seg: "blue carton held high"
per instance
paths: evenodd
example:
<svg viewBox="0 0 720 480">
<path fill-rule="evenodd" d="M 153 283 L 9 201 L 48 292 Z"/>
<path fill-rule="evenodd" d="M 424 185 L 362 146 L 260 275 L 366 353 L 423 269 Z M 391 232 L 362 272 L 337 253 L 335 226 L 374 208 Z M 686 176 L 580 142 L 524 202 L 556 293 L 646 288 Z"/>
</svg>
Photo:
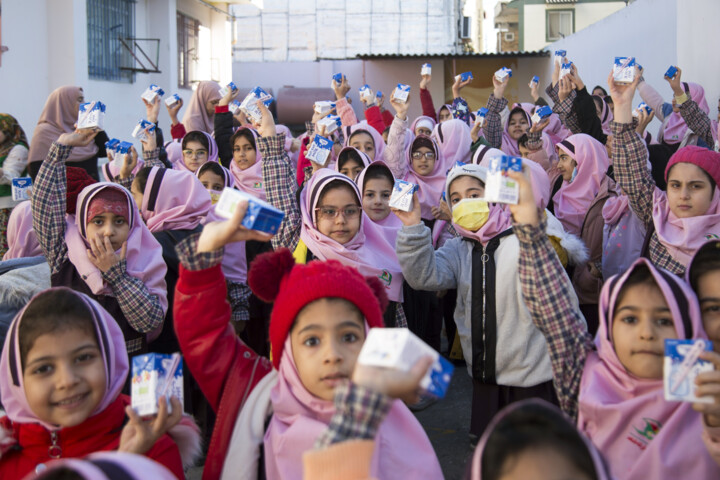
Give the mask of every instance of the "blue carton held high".
<svg viewBox="0 0 720 480">
<path fill-rule="evenodd" d="M 245 192 L 231 188 L 225 188 L 222 193 L 216 207 L 216 213 L 222 217 L 227 218 L 231 218 L 239 202 L 246 199 L 248 206 L 247 211 L 240 224 L 246 228 L 271 234 L 277 233 L 285 215 L 284 212 L 261 200 Z"/>
<path fill-rule="evenodd" d="M 174 396 L 184 403 L 183 390 L 183 372 L 182 357 L 179 353 L 167 354 L 150 353 L 145 355 L 135 356 L 132 360 L 131 407 L 141 416 L 154 415 L 158 413 L 158 401 L 160 397 L 165 396 L 168 402 L 168 413 L 171 413 L 170 397 Z"/>
</svg>

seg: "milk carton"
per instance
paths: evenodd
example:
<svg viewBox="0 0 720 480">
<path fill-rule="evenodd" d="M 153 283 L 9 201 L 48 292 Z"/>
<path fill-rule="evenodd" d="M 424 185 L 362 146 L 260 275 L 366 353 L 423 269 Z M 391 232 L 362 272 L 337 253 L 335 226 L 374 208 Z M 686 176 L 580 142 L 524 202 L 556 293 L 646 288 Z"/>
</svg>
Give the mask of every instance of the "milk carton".
<svg viewBox="0 0 720 480">
<path fill-rule="evenodd" d="M 102 130 L 104 129 L 104 121 L 106 106 L 102 103 L 98 101 L 93 102 L 81 103 L 79 109 L 77 128 L 80 129 L 85 129 L 92 128 Z"/>
<path fill-rule="evenodd" d="M 257 101 L 262 100 L 265 105 L 269 107 L 273 100 L 273 97 L 266 92 L 260 87 L 254 87 L 248 94 L 240 104 L 240 108 L 247 116 L 251 118 L 258 124 L 263 116 L 257 106 Z"/>
<path fill-rule="evenodd" d="M 539 123 L 552 115 L 552 110 L 549 106 L 545 105 L 535 109 L 535 111 L 531 118 L 533 124 Z"/>
<path fill-rule="evenodd" d="M 31 191 L 32 187 L 32 181 L 31 177 L 17 177 L 12 179 L 11 186 L 12 200 L 17 202 L 30 199 L 29 195 Z"/>
<path fill-rule="evenodd" d="M 162 97 L 164 94 L 164 92 L 158 85 L 152 84 L 142 93 L 141 98 L 146 100 L 147 102 L 152 104 L 156 97 Z"/>
<path fill-rule="evenodd" d="M 637 107 L 632 113 L 634 117 L 639 117 L 639 113 L 644 110 L 647 115 L 651 114 L 652 112 L 652 108 L 648 106 L 645 102 L 640 102 Z"/>
<path fill-rule="evenodd" d="M 379 105 L 381 101 L 383 96 L 383 92 L 378 90 L 376 93 L 376 103 Z"/>
<path fill-rule="evenodd" d="M 554 60 L 555 64 L 562 65 L 564 62 L 564 58 L 567 57 L 567 51 L 565 50 L 556 50 L 554 53 Z"/>
<path fill-rule="evenodd" d="M 334 88 L 342 83 L 344 76 L 342 73 L 337 73 L 332 76 L 331 84 L 331 88 Z"/>
<path fill-rule="evenodd" d="M 677 67 L 671 65 L 665 73 L 664 76 L 670 79 L 674 78 L 677 73 Z"/>
<path fill-rule="evenodd" d="M 572 70 L 573 62 L 568 62 L 570 63 L 565 63 L 561 64 L 560 74 L 559 75 L 559 79 L 561 79 L 565 76 L 569 74 L 572 74 Z"/>
<path fill-rule="evenodd" d="M 432 70 L 431 65 L 432 64 L 426 63 L 422 65 L 421 70 L 421 75 L 431 75 Z"/>
<path fill-rule="evenodd" d="M 106 144 L 105 145 L 106 151 L 110 151 L 114 154 L 121 140 L 114 138 L 111 139 L 104 143 Z"/>
<path fill-rule="evenodd" d="M 306 154 L 306 158 L 322 166 L 326 166 L 329 157 L 333 146 L 333 141 L 325 137 L 319 135 L 315 135 L 314 139 Z"/>
<path fill-rule="evenodd" d="M 620 83 L 632 83 L 635 78 L 635 57 L 615 57 L 613 68 L 613 77 L 615 82 Z"/>
<path fill-rule="evenodd" d="M 228 109 L 232 114 L 233 115 L 237 115 L 241 108 L 241 104 L 238 100 L 234 100 L 228 104 Z"/>
<path fill-rule="evenodd" d="M 165 101 L 166 106 L 171 107 L 181 101 L 181 96 L 180 98 L 179 94 L 175 93 L 168 97 Z"/>
<path fill-rule="evenodd" d="M 498 81 L 502 82 L 503 81 L 507 78 L 512 77 L 512 70 L 508 68 L 504 67 L 501 68 L 501 69 L 495 72 L 495 77 Z"/>
<path fill-rule="evenodd" d="M 393 99 L 397 101 L 402 103 L 406 103 L 411 89 L 409 85 L 399 83 L 394 91 L 393 95 Z"/>
<path fill-rule="evenodd" d="M 712 342 L 701 339 L 692 340 L 674 339 L 665 339 L 665 346 L 663 373 L 665 401 L 675 401 L 707 403 L 714 403 L 713 397 L 709 396 L 701 397 L 696 397 L 695 392 L 696 388 L 695 379 L 700 373 L 714 370 L 713 363 L 698 358 L 701 351 L 712 351 Z"/>
<path fill-rule="evenodd" d="M 369 85 L 365 84 L 359 88 L 359 94 L 361 101 L 370 102 L 374 101 L 374 93 L 371 89 Z"/>
<path fill-rule="evenodd" d="M 168 413 L 171 413 L 170 397 L 175 396 L 183 404 L 184 400 L 183 393 L 183 373 L 182 358 L 179 353 L 170 354 L 149 353 L 132 358 L 131 405 L 138 415 L 143 416 L 154 415 L 158 413 L 158 401 L 161 396 L 166 396 L 168 403 Z"/>
<path fill-rule="evenodd" d="M 219 91 L 220 96 L 223 97 L 227 95 L 228 93 L 233 92 L 233 93 L 237 91 L 238 87 L 231 81 L 225 86 L 220 88 Z"/>
<path fill-rule="evenodd" d="M 539 76 L 533 76 L 530 83 L 534 86 L 539 84 Z"/>
<path fill-rule="evenodd" d="M 406 328 L 375 328 L 370 329 L 357 360 L 360 365 L 389 368 L 407 372 L 423 357 L 429 356 L 435 359 L 431 367 L 419 384 L 424 394 L 436 398 L 444 398 L 454 370 L 453 365 L 427 344 Z"/>
<path fill-rule="evenodd" d="M 336 131 L 341 125 L 341 120 L 339 116 L 335 115 L 328 115 L 317 122 L 317 127 L 325 127 L 325 134 L 329 135 Z"/>
<path fill-rule="evenodd" d="M 113 156 L 113 162 L 115 166 L 119 169 L 123 166 L 125 162 L 127 157 L 130 153 L 130 149 L 134 146 L 131 142 L 121 141 L 115 146 L 115 152 Z"/>
<path fill-rule="evenodd" d="M 395 180 L 394 186 L 391 195 L 389 202 L 389 206 L 392 208 L 396 208 L 403 211 L 408 212 L 412 211 L 413 205 L 413 194 L 419 189 L 418 185 L 402 180 Z"/>
<path fill-rule="evenodd" d="M 486 118 L 486 116 L 489 111 L 487 108 L 483 107 L 476 112 L 475 120 L 475 124 L 478 124 L 481 128 L 484 124 L 484 122 Z"/>
<path fill-rule="evenodd" d="M 519 184 L 505 175 L 509 171 L 522 171 L 522 159 L 520 158 L 502 155 L 491 159 L 487 172 L 485 187 L 485 200 L 490 203 L 498 203 L 517 204 L 519 195 Z"/>
<path fill-rule="evenodd" d="M 465 82 L 465 81 L 474 79 L 472 72 L 464 72 L 460 74 L 455 76 L 455 80 L 458 81 Z"/>
<path fill-rule="evenodd" d="M 242 191 L 231 188 L 225 188 L 222 193 L 216 207 L 216 213 L 220 216 L 226 218 L 231 218 L 239 202 L 243 200 L 247 200 L 248 206 L 247 211 L 240 224 L 248 229 L 273 234 L 277 233 L 285 215 L 284 212 L 267 203 L 254 196 Z"/>
<path fill-rule="evenodd" d="M 141 141 L 147 140 L 147 136 L 144 129 L 148 129 L 149 132 L 155 132 L 155 124 L 143 119 L 135 126 L 135 127 L 131 135 Z"/>
<path fill-rule="evenodd" d="M 315 113 L 320 114 L 324 114 L 331 111 L 335 109 L 336 105 L 334 102 L 328 101 L 318 101 L 314 103 L 314 109 Z"/>
</svg>

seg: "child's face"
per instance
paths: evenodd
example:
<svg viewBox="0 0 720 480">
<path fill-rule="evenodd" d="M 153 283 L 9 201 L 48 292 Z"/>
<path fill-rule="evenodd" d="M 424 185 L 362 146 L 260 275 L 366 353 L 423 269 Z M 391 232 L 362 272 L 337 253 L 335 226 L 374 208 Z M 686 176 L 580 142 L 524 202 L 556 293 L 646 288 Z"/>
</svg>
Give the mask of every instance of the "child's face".
<svg viewBox="0 0 720 480">
<path fill-rule="evenodd" d="M 512 139 L 517 141 L 523 134 L 527 133 L 529 126 L 527 118 L 522 112 L 515 112 L 510 118 L 508 125 L 508 130 L 509 134 Z"/>
<path fill-rule="evenodd" d="M 358 174 L 362 171 L 364 167 L 353 159 L 347 159 L 340 170 L 341 174 L 345 175 L 354 181 L 357 178 Z"/>
<path fill-rule="evenodd" d="M 183 161 L 185 165 L 190 171 L 195 172 L 201 165 L 207 161 L 208 155 L 208 151 L 206 147 L 199 142 L 195 141 L 188 141 L 185 146 L 182 152 L 183 154 Z"/>
<path fill-rule="evenodd" d="M 444 107 L 440 110 L 439 115 L 439 123 L 441 123 L 449 120 L 452 119 L 452 115 L 450 111 L 446 108 L 448 107 Z"/>
<path fill-rule="evenodd" d="M 65 427 L 75 426 L 85 421 L 92 414 L 103 398 L 106 388 L 106 379 L 104 363 L 95 337 L 90 333 L 78 328 L 70 328 L 63 331 L 57 331 L 39 336 L 27 354 L 23 374 L 24 389 L 28 404 L 33 413 L 44 422 Z"/>
<path fill-rule="evenodd" d="M 518 147 L 519 149 L 520 155 L 523 159 L 524 158 L 528 159 L 531 152 L 526 146 L 519 145 Z"/>
<path fill-rule="evenodd" d="M 208 169 L 200 175 L 199 179 L 203 186 L 208 190 L 222 191 L 225 185 L 224 178 L 219 175 Z"/>
<path fill-rule="evenodd" d="M 702 275 L 698 280 L 697 293 L 701 310 L 704 328 L 709 338 L 713 343 L 714 350 L 720 354 L 720 270 L 713 270 Z"/>
<path fill-rule="evenodd" d="M 298 315 L 290 334 L 293 356 L 300 379 L 307 390 L 315 396 L 324 400 L 332 401 L 335 387 L 350 378 L 365 337 L 364 319 L 358 310 L 347 301 L 336 299 L 320 299 L 305 306 Z"/>
<path fill-rule="evenodd" d="M 572 180 L 572 175 L 574 170 L 577 165 L 577 162 L 571 158 L 568 154 L 561 150 L 559 150 L 559 160 L 557 166 L 558 171 L 561 175 L 564 181 L 569 182 Z"/>
<path fill-rule="evenodd" d="M 426 127 L 417 127 L 415 131 L 416 136 L 422 135 L 425 136 L 430 137 L 432 133 L 432 131 Z"/>
<path fill-rule="evenodd" d="M 666 192 L 670 209 L 674 215 L 680 218 L 686 218 L 703 215 L 708 211 L 713 198 L 713 189 L 704 171 L 696 165 L 688 163 L 678 163 L 673 166 L 669 172 Z"/>
<path fill-rule="evenodd" d="M 363 209 L 368 216 L 375 222 L 384 220 L 390 213 L 389 201 L 392 191 L 393 185 L 387 179 L 381 178 L 376 178 L 365 181 L 363 196 Z"/>
<path fill-rule="evenodd" d="M 124 216 L 118 215 L 111 212 L 105 212 L 96 216 L 89 221 L 86 226 L 87 235 L 87 239 L 96 238 L 99 236 L 103 238 L 108 237 L 115 251 L 120 250 L 123 244 L 127 239 L 129 234 L 130 228 L 128 221 Z"/>
<path fill-rule="evenodd" d="M 353 147 L 366 154 L 370 157 L 371 161 L 375 159 L 375 148 L 374 141 L 371 135 L 365 132 L 361 132 L 353 135 L 350 141 L 350 146 Z"/>
<path fill-rule="evenodd" d="M 237 137 L 233 146 L 233 160 L 240 169 L 244 170 L 254 165 L 256 161 L 256 150 L 250 142 L 243 136 Z"/>
<path fill-rule="evenodd" d="M 412 152 L 412 169 L 418 174 L 424 176 L 430 175 L 434 170 L 436 159 L 435 152 L 430 148 L 422 146 L 416 149 Z"/>
<path fill-rule="evenodd" d="M 347 188 L 332 188 L 324 194 L 316 209 L 317 229 L 323 234 L 342 244 L 348 243 L 359 232 L 362 209 L 358 204 L 358 201 L 355 195 Z"/>
<path fill-rule="evenodd" d="M 215 112 L 215 108 L 219 103 L 220 99 L 216 99 L 214 100 L 208 100 L 205 105 L 208 116 L 213 117 Z"/>
<path fill-rule="evenodd" d="M 666 301 L 659 287 L 654 283 L 640 283 L 626 288 L 620 301 L 616 306 L 612 321 L 612 334 L 614 348 L 619 360 L 628 372 L 639 378 L 658 379 L 662 378 L 663 370 L 664 340 L 677 338 L 674 322 Z"/>
<path fill-rule="evenodd" d="M 467 198 L 482 198 L 484 195 L 484 186 L 477 178 L 465 175 L 459 177 L 452 182 L 449 187 L 449 199 L 451 207 L 458 203 L 460 201 Z"/>
<path fill-rule="evenodd" d="M 566 479 L 581 480 L 591 480 L 586 474 L 575 467 L 565 454 L 552 447 L 527 448 L 517 454 L 505 460 L 499 480 L 562 480 Z"/>
</svg>

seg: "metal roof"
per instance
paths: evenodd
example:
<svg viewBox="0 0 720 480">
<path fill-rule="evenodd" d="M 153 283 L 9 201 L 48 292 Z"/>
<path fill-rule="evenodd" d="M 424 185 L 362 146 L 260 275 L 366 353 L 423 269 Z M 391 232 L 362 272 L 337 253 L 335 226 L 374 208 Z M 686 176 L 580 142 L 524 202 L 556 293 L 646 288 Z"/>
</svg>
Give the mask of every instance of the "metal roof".
<svg viewBox="0 0 720 480">
<path fill-rule="evenodd" d="M 470 59 L 476 58 L 478 59 L 487 58 L 510 57 L 545 57 L 550 56 L 550 51 L 541 50 L 537 51 L 521 51 L 490 53 L 457 53 L 435 54 L 359 54 L 355 58 L 366 60 L 391 59 L 407 59 L 430 58 L 444 58 L 451 59 L 455 58 Z"/>
</svg>

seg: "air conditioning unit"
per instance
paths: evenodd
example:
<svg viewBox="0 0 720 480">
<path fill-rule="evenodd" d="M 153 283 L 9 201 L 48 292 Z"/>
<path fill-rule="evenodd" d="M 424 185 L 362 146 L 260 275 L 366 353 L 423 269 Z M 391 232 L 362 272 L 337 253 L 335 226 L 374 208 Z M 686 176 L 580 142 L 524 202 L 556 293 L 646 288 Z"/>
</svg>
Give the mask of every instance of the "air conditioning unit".
<svg viewBox="0 0 720 480">
<path fill-rule="evenodd" d="M 515 33 L 513 32 L 505 32 L 504 35 L 504 41 L 509 42 L 513 42 L 515 39 Z"/>
<path fill-rule="evenodd" d="M 463 39 L 467 39 L 471 38 L 471 34 L 470 23 L 471 19 L 470 17 L 464 16 L 463 18 L 462 16 L 461 28 L 460 37 Z"/>
</svg>

